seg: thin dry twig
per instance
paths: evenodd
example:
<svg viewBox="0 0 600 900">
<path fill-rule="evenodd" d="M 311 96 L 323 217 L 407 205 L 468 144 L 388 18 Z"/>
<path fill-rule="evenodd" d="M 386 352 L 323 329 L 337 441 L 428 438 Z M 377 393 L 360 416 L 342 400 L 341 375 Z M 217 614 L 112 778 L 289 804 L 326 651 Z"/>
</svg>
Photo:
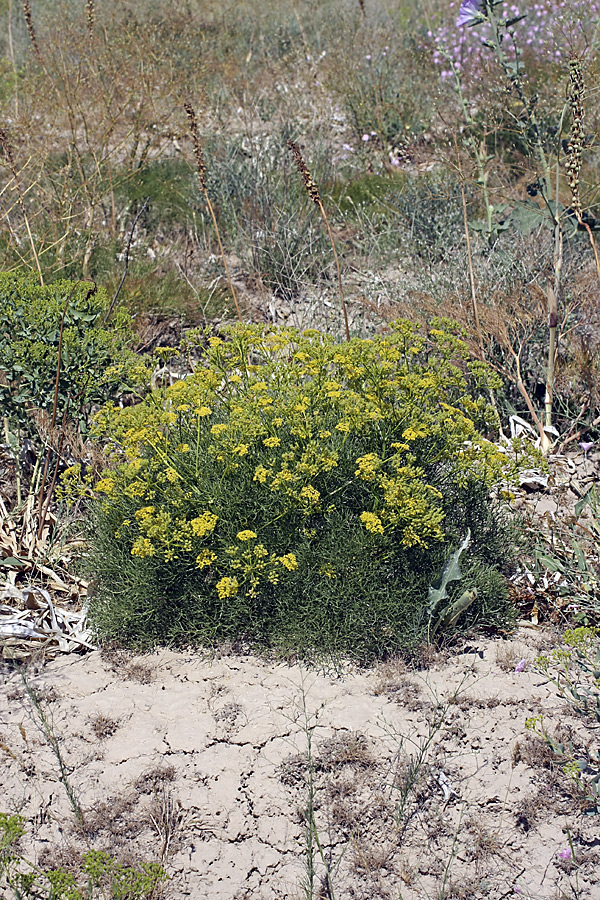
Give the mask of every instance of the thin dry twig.
<svg viewBox="0 0 600 900">
<path fill-rule="evenodd" d="M 113 311 L 128 273 L 129 263 L 129 256 L 133 238 L 138 221 L 148 206 L 150 199 L 148 196 L 137 214 L 133 222 L 131 227 L 125 252 L 125 264 L 123 273 L 113 298 L 104 317 L 104 323 L 106 323 Z"/>
<path fill-rule="evenodd" d="M 24 197 L 13 151 L 12 143 L 6 130 L 0 127 L 0 151 L 7 161 L 8 167 L 13 177 L 17 193 L 17 200 L 23 216 L 30 244 L 41 284 L 43 287 L 44 281 L 38 255 L 33 237 L 25 204 Z"/>
</svg>

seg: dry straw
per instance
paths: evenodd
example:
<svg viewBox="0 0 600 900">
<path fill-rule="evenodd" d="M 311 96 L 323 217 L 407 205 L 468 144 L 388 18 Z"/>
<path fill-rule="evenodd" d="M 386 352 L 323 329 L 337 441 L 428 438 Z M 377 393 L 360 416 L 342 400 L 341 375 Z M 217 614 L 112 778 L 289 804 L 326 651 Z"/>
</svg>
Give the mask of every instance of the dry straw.
<svg viewBox="0 0 600 900">
<path fill-rule="evenodd" d="M 7 132 L 4 128 L 0 127 L 0 155 L 3 156 L 12 175 L 15 185 L 19 205 L 21 209 L 34 259 L 41 284 L 44 285 L 44 281 L 39 260 L 28 217 L 22 190 L 11 141 Z"/>
<path fill-rule="evenodd" d="M 196 114 L 194 108 L 188 101 L 183 104 L 188 118 L 188 122 L 194 150 L 200 184 L 214 225 L 222 260 L 230 290 L 234 301 L 238 318 L 241 323 L 242 319 L 241 312 L 236 292 L 231 278 L 226 259 L 215 212 L 208 193 L 206 175 L 206 167 L 202 145 L 200 139 Z"/>
<path fill-rule="evenodd" d="M 298 145 L 291 139 L 286 143 L 294 157 L 298 169 L 303 179 L 306 192 L 309 197 L 315 204 L 318 208 L 326 226 L 336 266 L 340 300 L 344 318 L 346 340 L 350 341 L 350 336 L 347 310 L 343 290 L 339 260 L 333 235 L 327 215 L 323 205 L 319 190 L 310 173 Z"/>
</svg>

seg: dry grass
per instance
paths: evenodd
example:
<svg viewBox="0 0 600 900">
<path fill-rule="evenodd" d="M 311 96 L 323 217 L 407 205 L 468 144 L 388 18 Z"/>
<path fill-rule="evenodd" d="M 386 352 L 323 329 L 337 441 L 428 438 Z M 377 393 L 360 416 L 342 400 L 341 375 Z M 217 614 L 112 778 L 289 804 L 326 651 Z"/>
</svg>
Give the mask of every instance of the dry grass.
<svg viewBox="0 0 600 900">
<path fill-rule="evenodd" d="M 99 712 L 96 716 L 89 720 L 89 724 L 96 737 L 100 740 L 104 740 L 115 734 L 118 729 L 120 724 L 118 720 Z"/>
</svg>

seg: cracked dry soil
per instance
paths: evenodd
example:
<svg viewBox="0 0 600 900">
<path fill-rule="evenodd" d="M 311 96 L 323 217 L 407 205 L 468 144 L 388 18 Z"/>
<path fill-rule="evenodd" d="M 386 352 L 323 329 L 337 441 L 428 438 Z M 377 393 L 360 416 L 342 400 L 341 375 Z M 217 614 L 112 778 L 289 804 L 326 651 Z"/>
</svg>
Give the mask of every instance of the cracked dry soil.
<svg viewBox="0 0 600 900">
<path fill-rule="evenodd" d="M 124 862 L 162 860 L 169 875 L 164 897 L 221 900 L 293 900 L 307 895 L 306 817 L 311 775 L 315 821 L 336 898 L 545 898 L 576 897 L 600 900 L 600 837 L 598 816 L 585 815 L 585 799 L 541 741 L 525 729 L 526 718 L 543 713 L 546 727 L 585 745 L 594 735 L 531 667 L 515 673 L 515 660 L 533 658 L 552 636 L 523 628 L 512 641 L 479 641 L 450 658 L 438 657 L 424 670 L 408 670 L 400 661 L 370 669 L 330 673 L 243 656 L 208 658 L 198 653 L 163 650 L 138 658 L 120 651 L 57 659 L 27 676 L 55 735 L 83 816 L 81 823 L 73 813 L 53 753 L 18 672 L 7 670 L 0 689 L 0 750 L 4 810 L 21 812 L 29 824 L 24 853 L 42 866 L 73 866 L 87 848 L 107 850 Z M 324 868 L 315 849 L 314 897 L 328 897 Z M 575 856 L 564 860 L 570 837 Z"/>
</svg>

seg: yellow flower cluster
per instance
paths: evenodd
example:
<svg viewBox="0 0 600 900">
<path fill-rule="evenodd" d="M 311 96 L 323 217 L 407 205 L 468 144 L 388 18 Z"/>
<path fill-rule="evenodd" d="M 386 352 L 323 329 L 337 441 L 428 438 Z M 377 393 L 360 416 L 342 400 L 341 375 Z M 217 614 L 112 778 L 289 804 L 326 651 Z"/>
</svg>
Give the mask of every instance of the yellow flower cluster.
<svg viewBox="0 0 600 900">
<path fill-rule="evenodd" d="M 155 548 L 150 540 L 144 537 L 138 537 L 134 542 L 131 551 L 131 555 L 143 558 L 154 556 L 156 552 Z"/>
<path fill-rule="evenodd" d="M 218 516 L 207 511 L 202 514 L 202 515 L 191 520 L 190 523 L 194 536 L 203 538 L 208 534 L 213 531 L 218 520 Z"/>
<path fill-rule="evenodd" d="M 220 599 L 226 599 L 234 596 L 238 593 L 239 585 L 237 578 L 225 576 L 217 582 L 216 587 L 217 592 Z"/>
<path fill-rule="evenodd" d="M 355 475 L 365 481 L 373 481 L 382 465 L 382 461 L 378 455 L 374 453 L 370 453 L 357 459 L 356 462 L 358 468 L 355 471 Z"/>
<path fill-rule="evenodd" d="M 294 571 L 298 568 L 298 564 L 297 559 L 294 553 L 289 553 L 283 556 L 279 557 L 278 556 L 278 560 L 284 568 L 288 571 Z"/>
<path fill-rule="evenodd" d="M 211 565 L 216 561 L 217 557 L 215 553 L 205 548 L 196 558 L 196 564 L 199 569 L 202 569 Z"/>
<path fill-rule="evenodd" d="M 366 511 L 360 514 L 360 518 L 366 530 L 374 534 L 384 534 L 384 528 L 380 518 L 376 514 Z"/>
</svg>

